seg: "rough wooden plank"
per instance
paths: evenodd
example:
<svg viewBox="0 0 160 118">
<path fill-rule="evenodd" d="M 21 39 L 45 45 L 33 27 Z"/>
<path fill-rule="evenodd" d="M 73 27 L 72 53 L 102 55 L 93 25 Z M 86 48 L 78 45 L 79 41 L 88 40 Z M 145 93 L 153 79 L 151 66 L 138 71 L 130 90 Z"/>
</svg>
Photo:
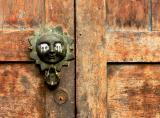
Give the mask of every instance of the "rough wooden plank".
<svg viewBox="0 0 160 118">
<path fill-rule="evenodd" d="M 2 27 L 3 21 L 3 12 L 2 7 L 3 9 L 3 4 L 1 4 L 2 2 L 2 0 L 0 0 L 0 29 Z"/>
<path fill-rule="evenodd" d="M 159 68 L 160 70 L 160 65 L 108 65 L 108 118 L 159 118 L 160 116 L 160 75 Z"/>
<path fill-rule="evenodd" d="M 159 62 L 160 60 L 160 42 L 159 38 L 160 36 L 160 32 L 106 32 L 105 39 L 106 43 L 105 45 L 106 49 L 107 59 L 109 62 Z"/>
<path fill-rule="evenodd" d="M 160 13 L 159 15 L 160 11 L 160 1 L 158 0 L 152 0 L 152 13 L 153 17 L 152 15 L 153 25 L 153 30 L 157 30 L 156 31 L 158 30 L 159 32 L 160 28 Z"/>
<path fill-rule="evenodd" d="M 39 24 L 40 25 L 45 22 L 44 9 L 45 8 L 44 4 L 44 0 L 11 0 L 13 1 L 7 0 L 0 0 L 0 43 L 0 53 L 1 53 L 0 57 L 0 61 L 30 61 L 29 55 L 29 51 L 28 46 L 29 48 L 28 37 L 34 34 L 32 33 L 37 30 L 34 28 L 39 28 Z"/>
<path fill-rule="evenodd" d="M 107 116 L 106 112 L 107 114 L 106 97 L 107 90 L 106 83 L 106 57 L 104 48 L 105 46 L 103 45 L 105 40 L 103 39 L 104 33 L 105 12 L 105 0 L 78 0 L 76 1 L 77 21 L 77 28 L 76 53 L 76 70 L 77 80 L 76 89 L 77 95 L 76 93 L 77 109 L 77 117 L 80 118 L 106 118 Z"/>
<path fill-rule="evenodd" d="M 24 64 L 26 63 L 20 64 L 13 64 L 9 63 L 11 64 L 0 64 L 0 117 L 3 118 L 23 118 L 44 118 L 45 114 L 45 96 L 44 91 L 45 93 L 44 85 L 43 81 L 37 68 L 32 64 Z"/>
<path fill-rule="evenodd" d="M 32 34 L 33 36 L 34 31 L 32 30 L 22 30 L 24 31 L 16 30 L 3 30 L 5 31 L 0 31 L 0 43 L 1 41 L 0 46 L 0 61 L 29 61 L 31 60 L 29 56 L 29 44 L 28 39 Z"/>
<path fill-rule="evenodd" d="M 0 8 L 0 13 L 3 12 L 3 14 L 0 14 L 1 15 L 3 15 L 3 21 L 0 22 L 3 22 L 3 28 L 18 28 L 20 29 L 31 28 L 39 26 L 43 21 L 45 17 L 44 16 L 44 0 L 1 0 L 0 3 L 2 6 Z M 0 20 L 2 20 L 1 18 Z"/>
<path fill-rule="evenodd" d="M 106 8 L 107 24 L 106 22 L 108 30 L 147 30 L 148 28 L 148 12 L 149 10 L 148 5 L 149 1 L 147 0 L 106 0 Z"/>
<path fill-rule="evenodd" d="M 58 88 L 54 91 L 48 91 L 50 90 L 46 89 L 46 117 L 49 118 L 75 118 L 75 65 L 74 60 L 69 66 L 68 68 L 64 67 L 61 72 L 61 78 L 59 88 Z M 54 25 L 52 26 L 60 25 L 62 26 L 64 30 L 68 32 L 70 36 L 74 38 L 74 0 L 46 0 L 45 4 L 46 8 L 46 24 L 49 25 Z M 63 91 L 67 94 L 68 98 L 68 99 L 64 104 L 60 104 L 54 101 L 57 98 L 59 102 L 64 100 L 65 98 L 62 94 L 58 95 L 58 98 L 57 96 L 57 92 L 59 91 Z"/>
<path fill-rule="evenodd" d="M 66 30 L 70 35 L 74 36 L 74 26 L 73 28 L 74 24 L 74 0 L 46 0 L 46 24 L 51 25 L 62 25 L 65 30 L 66 28 Z"/>
</svg>

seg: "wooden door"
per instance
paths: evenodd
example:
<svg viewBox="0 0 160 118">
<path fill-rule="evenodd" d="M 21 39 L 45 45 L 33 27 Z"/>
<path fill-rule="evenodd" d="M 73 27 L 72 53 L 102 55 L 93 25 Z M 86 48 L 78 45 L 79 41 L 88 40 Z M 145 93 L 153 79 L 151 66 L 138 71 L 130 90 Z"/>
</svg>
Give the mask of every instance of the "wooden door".
<svg viewBox="0 0 160 118">
<path fill-rule="evenodd" d="M 73 60 L 70 64 L 69 67 L 62 70 L 62 78 L 59 87 L 55 91 L 51 91 L 45 86 L 44 81 L 40 72 L 38 68 L 32 60 L 30 59 L 29 54 L 30 53 L 29 46 L 28 38 L 32 35 L 41 27 L 45 25 L 54 26 L 60 25 L 66 31 L 74 38 L 74 0 L 0 0 L 0 63 L 0 117 L 3 118 L 75 118 L 75 92 L 74 71 L 75 65 Z M 64 92 L 67 97 L 63 95 Z M 66 103 L 62 104 L 64 100 Z"/>
<path fill-rule="evenodd" d="M 160 4 L 159 0 L 77 0 L 76 4 L 77 24 L 76 42 L 77 46 L 76 51 L 77 57 L 76 61 L 77 77 L 77 98 L 77 117 L 82 118 L 156 118 L 160 118 L 160 62 L 159 64 L 160 58 L 160 16 L 159 12 L 160 8 Z"/>
<path fill-rule="evenodd" d="M 0 0 L 0 27 L 1 25 L 0 37 L 0 117 L 11 118 L 9 117 L 44 118 L 70 118 L 74 117 L 83 118 L 160 118 L 160 73 L 159 71 L 160 67 L 159 62 L 160 56 L 159 49 L 160 43 L 159 41 L 160 35 L 159 31 L 160 27 L 160 17 L 159 13 L 160 3 L 158 0 L 152 0 L 152 11 L 150 5 L 150 0 L 11 0 Z M 68 68 L 62 71 L 63 81 L 62 79 L 59 88 L 54 91 L 50 91 L 44 84 L 44 82 L 39 70 L 32 60 L 29 57 L 29 48 L 28 37 L 30 36 L 43 25 L 61 25 L 70 35 L 76 39 L 76 64 L 73 61 Z M 60 100 L 64 100 L 61 92 L 67 93 L 67 100 L 63 105 Z M 74 78 L 76 73 L 76 88 Z M 75 88 L 76 90 L 76 98 L 75 95 Z M 75 71 L 75 65 L 76 65 L 76 72 Z"/>
</svg>

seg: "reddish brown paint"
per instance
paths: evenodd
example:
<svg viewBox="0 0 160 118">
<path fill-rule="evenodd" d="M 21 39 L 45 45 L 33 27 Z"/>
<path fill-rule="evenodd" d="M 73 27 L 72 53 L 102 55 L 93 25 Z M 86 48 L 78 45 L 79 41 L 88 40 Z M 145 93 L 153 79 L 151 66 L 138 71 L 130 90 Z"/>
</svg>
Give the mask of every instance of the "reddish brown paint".
<svg viewBox="0 0 160 118">
<path fill-rule="evenodd" d="M 76 69 L 77 79 L 77 94 L 76 98 L 77 104 L 77 117 L 84 117 L 101 118 L 113 116 L 110 109 L 110 103 L 107 107 L 107 84 L 108 84 L 108 89 L 113 89 L 117 79 L 112 79 L 107 83 L 106 74 L 106 65 L 107 59 L 112 62 L 123 61 L 155 62 L 159 61 L 159 32 L 153 32 L 151 33 L 147 32 L 148 22 L 148 4 L 146 4 L 146 0 L 132 0 L 128 1 L 124 0 L 87 0 L 76 0 L 76 24 L 77 52 L 76 59 L 77 65 Z M 0 56 L 0 61 L 26 61 L 30 60 L 28 54 L 28 46 L 27 37 L 31 35 L 36 28 L 38 29 L 40 24 L 56 25 L 60 25 L 74 37 L 74 0 L 46 0 L 45 4 L 36 0 L 30 0 L 29 4 L 25 4 L 26 0 L 22 1 L 20 0 L 6 1 L 0 0 L 4 3 L 0 5 L 0 24 L 1 28 L 0 37 L 1 41 L 0 50 L 4 54 Z M 125 82 L 128 88 L 122 88 L 123 93 L 117 94 L 116 91 L 111 92 L 113 96 L 108 96 L 108 98 L 115 97 L 118 95 L 128 94 L 129 98 L 128 107 L 129 111 L 127 118 L 133 114 L 141 117 L 142 113 L 145 113 L 144 117 L 159 117 L 159 113 L 155 114 L 155 110 L 159 109 L 154 107 L 159 101 L 159 85 L 148 84 L 148 81 L 143 84 L 138 90 L 127 83 L 123 77 L 124 81 L 118 81 L 121 83 Z M 65 104 L 59 105 L 54 102 L 54 97 L 55 93 L 50 91 L 46 88 L 45 92 L 46 96 L 41 95 L 47 100 L 45 107 L 45 117 L 61 117 L 68 116 L 69 118 L 74 117 L 74 88 L 74 61 L 67 71 L 67 74 L 64 69 L 62 75 L 63 79 L 59 88 L 59 89 L 63 89 L 68 93 L 69 101 Z M 20 81 L 13 80 L 14 85 L 11 90 L 8 86 L 9 83 L 4 78 L 0 82 L 7 86 L 1 86 L 3 98 L 4 98 L 11 93 L 8 93 L 14 90 L 21 95 L 23 95 L 23 90 L 31 88 L 33 85 L 24 75 Z M 158 76 L 158 68 L 156 69 L 150 65 L 147 70 L 137 65 L 138 71 L 137 73 L 135 69 L 127 70 L 130 74 L 123 72 L 124 77 L 129 80 L 130 79 L 127 75 L 131 75 L 137 77 L 142 77 L 148 75 L 153 75 L 149 71 L 154 73 L 154 77 Z M 159 4 L 158 0 L 153 0 L 153 29 L 157 30 L 159 27 L 159 13 L 157 9 Z M 10 107 L 1 107 L 5 114 L 20 116 L 20 117 L 25 114 L 30 114 L 31 117 L 36 117 L 35 112 L 31 112 L 24 109 L 24 113 L 17 108 L 13 113 L 13 109 L 5 111 L 5 108 L 11 108 Z M 143 102 L 142 106 L 135 107 L 134 102 L 137 98 L 133 97 L 135 96 L 141 98 Z M 25 101 L 29 101 L 36 106 L 28 108 L 38 107 L 41 112 L 41 106 L 34 104 L 40 104 L 27 96 Z M 126 115 L 123 108 L 120 108 L 119 104 L 113 104 L 115 110 L 120 110 L 120 115 Z M 34 77 L 35 72 L 33 68 L 32 73 L 28 73 L 30 77 Z M 1 74 L 6 77 L 10 71 L 7 70 Z M 147 72 L 141 76 L 141 69 Z M 14 77 L 17 78 L 18 74 L 11 72 Z M 23 97 L 19 99 L 19 103 L 23 103 Z M 24 106 L 16 106 L 17 102 L 12 105 L 20 108 Z M 112 73 L 108 73 L 109 75 L 118 70 L 114 68 Z M 3 67 L 0 71 L 3 71 L 6 66 L 2 65 Z M 104 28 L 106 28 L 106 35 L 104 35 Z M 117 30 L 121 31 L 125 32 L 113 32 Z M 152 95 L 152 98 L 145 98 Z M 27 66 L 26 66 L 23 68 L 32 68 Z M 12 101 L 13 97 L 7 101 Z M 22 15 L 25 11 L 26 15 Z M 2 51 L 7 48 L 9 50 Z M 20 67 L 16 65 L 16 67 L 22 68 L 20 65 Z M 122 68 L 126 68 L 123 64 Z M 20 90 L 16 88 L 20 86 Z M 138 113 L 134 109 L 139 110 Z M 119 4 L 121 1 L 123 5 Z M 119 22 L 112 22 L 115 20 Z M 149 109 L 145 108 L 146 105 Z M 22 10 L 22 13 L 18 12 Z M 151 80 L 155 80 L 153 77 Z M 134 84 L 136 87 L 138 84 Z"/>
<path fill-rule="evenodd" d="M 22 118 L 23 115 L 23 117 L 32 118 L 43 118 L 45 115 L 45 88 L 41 77 L 39 73 L 37 68 L 32 64 L 0 64 L 0 117 L 7 117 L 12 118 L 10 117 Z"/>
<path fill-rule="evenodd" d="M 159 41 L 160 33 L 158 32 L 119 32 L 110 32 L 106 31 L 105 38 L 106 42 L 105 45 L 106 49 L 107 59 L 109 62 L 159 62 L 160 60 L 160 39 Z"/>
<path fill-rule="evenodd" d="M 8 28 L 23 28 L 23 29 L 27 28 L 36 27 L 42 23 L 44 19 L 44 0 L 11 0 L 13 1 L 7 0 L 1 0 L 0 3 L 3 6 L 0 9 L 3 13 L 3 27 Z"/>
<path fill-rule="evenodd" d="M 77 29 L 76 52 L 77 56 L 76 57 L 77 66 L 76 67 L 77 80 L 76 89 L 77 94 L 76 98 L 77 104 L 77 117 L 80 118 L 106 118 L 107 116 L 106 96 L 107 92 L 106 84 L 106 63 L 107 59 L 106 58 L 104 46 L 104 40 L 105 42 L 104 38 L 103 40 L 104 32 L 105 12 L 105 2 L 102 0 L 78 0 L 76 1 L 77 21 Z"/>
<path fill-rule="evenodd" d="M 64 29 L 65 30 L 72 36 L 74 36 L 74 26 L 73 28 L 74 22 L 74 0 L 46 0 L 46 23 L 52 25 L 50 24 L 55 25 L 62 25 L 62 26 Z"/>
<path fill-rule="evenodd" d="M 26 30 L 22 31 L 16 30 L 2 30 L 0 33 L 0 42 L 4 42 L 2 43 L 0 43 L 0 51 L 1 55 L 0 57 L 0 61 L 28 61 L 30 60 L 29 53 L 30 49 L 29 51 L 29 45 L 28 38 L 35 33 L 34 32 L 33 30 Z"/>
<path fill-rule="evenodd" d="M 29 45 L 28 38 L 33 35 L 35 31 L 40 29 L 41 26 L 48 25 L 53 26 L 60 25 L 74 38 L 74 15 L 74 0 L 37 0 L 0 0 L 0 54 L 1 52 L 0 59 L 1 63 L 6 62 L 0 68 L 0 72 L 2 72 L 0 79 L 0 95 L 4 96 L 0 102 L 0 117 L 16 117 L 21 118 L 25 117 L 32 118 L 39 118 L 43 117 L 50 118 L 57 118 L 61 117 L 70 118 L 75 118 L 75 96 L 74 72 L 75 67 L 74 65 L 74 60 L 68 68 L 63 68 L 61 75 L 61 82 L 59 87 L 57 90 L 61 89 L 65 90 L 69 97 L 66 103 L 61 105 L 57 104 L 54 100 L 55 92 L 51 91 L 45 86 L 43 78 L 37 67 L 30 66 L 27 61 L 31 61 L 29 54 Z M 23 64 L 16 64 L 21 63 Z M 4 69 L 7 68 L 7 70 Z"/>
<path fill-rule="evenodd" d="M 106 7 L 107 13 L 106 11 L 107 19 L 107 28 L 109 28 L 111 30 L 119 30 L 130 29 L 128 30 L 135 29 L 147 29 L 148 27 L 148 8 L 148 0 L 115 0 L 106 0 Z"/>
<path fill-rule="evenodd" d="M 152 5 L 153 3 L 152 7 L 152 11 L 153 17 L 152 15 L 153 25 L 153 30 L 155 31 L 159 31 L 160 29 L 160 13 L 159 15 L 160 9 L 160 1 L 158 0 L 152 0 Z"/>
<path fill-rule="evenodd" d="M 158 65 L 130 65 L 126 65 L 120 64 L 122 65 L 108 65 L 108 114 L 109 118 L 159 118 L 160 116 L 160 71 L 159 73 L 160 66 Z"/>
</svg>

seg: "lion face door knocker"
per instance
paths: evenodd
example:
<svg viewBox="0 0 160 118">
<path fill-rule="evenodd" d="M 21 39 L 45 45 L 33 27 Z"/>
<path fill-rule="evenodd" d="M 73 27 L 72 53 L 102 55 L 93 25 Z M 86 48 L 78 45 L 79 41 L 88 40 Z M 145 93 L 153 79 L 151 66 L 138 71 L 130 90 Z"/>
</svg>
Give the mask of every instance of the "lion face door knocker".
<svg viewBox="0 0 160 118">
<path fill-rule="evenodd" d="M 30 48 L 31 50 L 30 57 L 36 61 L 36 64 L 39 64 L 41 69 L 44 74 L 44 79 L 47 85 L 49 85 L 49 87 L 56 87 L 59 83 L 60 82 L 59 73 L 62 67 L 63 66 L 67 66 L 69 61 L 73 59 L 74 55 L 73 54 L 74 44 L 73 40 L 68 34 L 63 32 L 62 28 L 59 26 L 53 28 L 47 27 L 42 28 L 40 31 L 35 33 L 29 40 L 31 46 Z"/>
</svg>

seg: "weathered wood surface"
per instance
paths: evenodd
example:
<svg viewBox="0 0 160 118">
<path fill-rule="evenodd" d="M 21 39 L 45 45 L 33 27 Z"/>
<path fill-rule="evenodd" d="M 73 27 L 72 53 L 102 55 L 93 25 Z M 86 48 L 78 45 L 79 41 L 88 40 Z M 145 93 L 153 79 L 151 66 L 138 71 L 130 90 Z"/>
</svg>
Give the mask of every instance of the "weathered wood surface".
<svg viewBox="0 0 160 118">
<path fill-rule="evenodd" d="M 160 60 L 160 32 L 126 32 L 128 31 L 120 32 L 110 32 L 106 31 L 105 37 L 106 45 L 105 43 L 106 50 L 105 48 L 108 62 L 159 62 Z"/>
<path fill-rule="evenodd" d="M 148 17 L 149 5 L 149 0 L 106 0 L 106 13 L 107 19 L 106 17 L 107 24 L 107 28 L 110 30 L 141 30 L 139 29 L 143 30 L 147 30 L 148 28 L 148 23 L 149 15 Z"/>
<path fill-rule="evenodd" d="M 29 36 L 33 35 L 33 33 L 35 30 L 35 28 L 39 28 L 41 26 L 40 25 L 44 24 L 45 20 L 45 7 L 44 0 L 0 0 L 0 46 L 0 52 L 1 56 L 0 57 L 0 61 L 28 61 L 30 60 L 29 55 L 29 48 L 28 50 L 29 45 L 28 40 Z"/>
<path fill-rule="evenodd" d="M 77 53 L 76 60 L 77 64 L 76 65 L 76 72 L 77 80 L 76 89 L 77 95 L 76 93 L 77 109 L 77 117 L 80 118 L 106 118 L 107 116 L 106 111 L 107 113 L 106 98 L 107 91 L 106 84 L 106 62 L 105 47 L 103 38 L 104 34 L 105 11 L 105 1 L 101 0 L 76 0 L 77 27 L 77 31 L 76 50 L 76 55 Z"/>
<path fill-rule="evenodd" d="M 20 29 L 33 28 L 38 26 L 41 25 L 44 20 L 44 6 L 45 8 L 44 0 L 0 0 L 0 15 L 3 16 L 3 19 L 0 19 L 1 20 L 3 20 L 0 22 L 3 22 L 3 28 L 18 28 Z"/>
<path fill-rule="evenodd" d="M 46 3 L 46 24 L 51 25 L 62 25 L 63 28 L 72 36 L 74 36 L 74 0 L 46 0 L 45 5 Z"/>
<path fill-rule="evenodd" d="M 63 1 L 59 0 L 51 1 L 53 0 L 46 0 L 45 5 L 42 0 L 38 1 L 30 0 L 29 1 L 25 0 L 24 1 L 18 0 L 8 1 L 10 0 L 1 0 L 0 2 L 0 6 L 2 6 L 0 9 L 0 41 L 5 43 L 0 43 L 0 53 L 2 54 L 0 57 L 0 61 L 30 61 L 29 55 L 29 51 L 28 46 L 29 48 L 28 38 L 45 23 L 47 24 L 45 25 L 51 25 L 55 26 L 57 25 L 61 25 L 65 31 L 67 31 L 73 38 L 74 36 L 74 1 L 72 0 Z M 25 12 L 24 13 L 21 17 L 23 18 L 19 19 L 18 15 L 21 15 L 21 11 Z M 43 12 L 46 11 L 46 13 Z"/>
<path fill-rule="evenodd" d="M 153 30 L 156 31 L 160 31 L 160 13 L 159 15 L 160 11 L 160 1 L 158 0 L 152 0 L 152 16 L 153 26 Z"/>
<path fill-rule="evenodd" d="M 124 64 L 117 65 L 113 64 L 115 65 L 108 65 L 108 77 L 107 75 L 108 83 L 108 118 L 159 118 L 160 116 L 160 74 L 159 69 L 160 71 L 160 65 L 151 65 L 153 64 L 145 65 L 122 65 Z"/>
<path fill-rule="evenodd" d="M 106 0 L 106 17 L 107 15 L 106 22 L 106 27 L 108 30 L 115 31 L 129 31 L 127 30 L 134 31 L 132 30 L 136 31 L 140 30 L 141 31 L 147 31 L 149 26 L 149 8 L 150 10 L 149 0 L 111 0 Z M 160 9 L 160 1 L 158 0 L 152 0 L 152 22 L 153 28 L 151 29 L 158 31 L 156 30 L 160 30 L 160 13 L 159 15 Z"/>
<path fill-rule="evenodd" d="M 39 117 L 54 118 L 64 117 L 75 118 L 75 84 L 74 79 L 75 75 L 74 72 L 75 66 L 74 61 L 70 64 L 69 68 L 62 68 L 61 79 L 60 87 L 54 92 L 49 90 L 46 85 L 43 89 L 44 95 L 37 93 L 42 89 L 38 89 L 43 85 L 44 87 L 44 81 L 42 76 L 39 71 L 37 67 L 34 69 L 27 64 L 22 64 L 24 67 L 16 65 L 21 62 L 26 63 L 26 61 L 32 61 L 29 57 L 29 48 L 28 50 L 29 44 L 28 39 L 34 32 L 40 28 L 40 26 L 47 25 L 61 25 L 74 39 L 74 0 L 37 0 L 11 0 L 13 1 L 7 0 L 0 0 L 0 43 L 1 41 L 0 48 L 0 61 L 5 63 L 9 62 L 12 70 L 9 72 L 13 75 L 7 76 L 4 81 L 0 76 L 0 84 L 8 80 L 12 81 L 12 77 L 17 69 L 16 68 L 20 69 L 16 71 L 23 74 L 23 68 L 31 69 L 33 71 L 28 72 L 27 76 L 32 77 L 32 81 L 30 86 L 36 86 L 37 94 L 32 93 L 35 90 L 31 90 L 31 95 L 29 92 L 26 96 L 22 92 L 22 97 L 18 97 L 20 93 L 17 92 L 19 87 L 21 87 L 18 82 L 13 79 L 15 86 L 16 90 L 12 97 L 8 99 L 8 96 L 4 94 L 3 101 L 0 101 L 0 103 L 7 101 L 8 105 L 1 104 L 2 116 L 0 113 L 0 116 L 11 117 L 18 117 L 41 118 Z M 58 104 L 55 100 L 56 91 L 60 91 L 58 90 L 63 90 L 67 93 L 68 99 L 65 104 Z M 4 93 L 8 92 L 8 87 L 10 87 L 10 83 L 5 85 L 6 86 Z M 39 99 L 45 99 L 40 106 L 39 104 Z M 34 83 L 32 82 L 39 81 L 42 83 L 40 84 Z M 59 96 L 58 99 L 63 100 L 63 97 Z M 0 68 L 0 72 L 4 70 L 4 68 Z M 35 70 L 38 70 L 38 78 Z M 2 63 L 2 67 L 5 67 L 6 65 Z M 12 63 L 16 63 L 14 67 Z M 26 110 L 23 109 L 27 106 Z M 15 79 L 18 79 L 16 75 Z M 17 94 L 17 96 L 14 100 L 14 98 Z M 34 96 L 37 95 L 37 97 Z"/>
<path fill-rule="evenodd" d="M 30 36 L 34 34 L 34 30 L 26 30 L 22 31 L 18 30 L 2 30 L 4 31 L 0 31 L 0 55 L 1 53 L 0 57 L 0 61 L 29 61 L 31 60 L 29 56 L 30 51 L 29 49 L 30 43 L 29 45 L 28 39 Z"/>
<path fill-rule="evenodd" d="M 159 62 L 160 56 L 159 50 L 160 44 L 159 40 L 160 36 L 159 28 L 159 15 L 158 13 L 160 4 L 158 0 L 152 0 L 152 19 L 153 31 L 151 32 L 148 31 L 149 21 L 148 10 L 149 12 L 149 0 L 132 0 L 128 1 L 124 0 L 106 0 L 107 16 L 106 31 L 104 40 L 105 44 L 104 44 L 108 62 L 112 62 L 113 65 L 107 65 L 107 100 L 107 117 L 110 118 L 160 118 L 160 95 L 159 93 L 160 89 L 159 68 L 159 64 L 155 63 L 149 63 L 145 65 L 140 65 L 134 63 L 138 62 Z M 133 62 L 131 63 L 124 63 L 126 62 Z M 125 62 L 122 64 L 119 62 Z M 113 63 L 118 62 L 120 63 Z"/>
<path fill-rule="evenodd" d="M 23 64 L 2 64 L 1 62 L 0 67 L 0 117 L 3 118 L 44 118 L 45 116 L 45 90 L 41 75 L 40 74 L 40 73 L 35 65 L 31 64 L 21 63 Z"/>
</svg>

